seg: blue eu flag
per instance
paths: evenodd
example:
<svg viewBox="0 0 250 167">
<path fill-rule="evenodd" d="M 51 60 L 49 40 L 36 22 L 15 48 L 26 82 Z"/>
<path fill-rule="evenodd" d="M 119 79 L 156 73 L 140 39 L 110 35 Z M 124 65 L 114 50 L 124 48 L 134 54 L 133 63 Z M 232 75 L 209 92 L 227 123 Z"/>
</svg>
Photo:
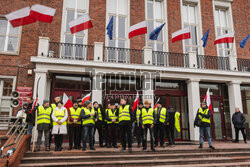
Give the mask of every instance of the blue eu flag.
<svg viewBox="0 0 250 167">
<path fill-rule="evenodd" d="M 107 35 L 109 36 L 110 40 L 112 40 L 113 30 L 113 16 L 112 16 L 106 29 L 107 29 Z"/>
<path fill-rule="evenodd" d="M 160 32 L 161 32 L 162 28 L 164 27 L 165 23 L 155 29 L 151 32 L 149 37 L 150 37 L 151 40 L 157 40 L 158 37 Z"/>
<path fill-rule="evenodd" d="M 240 43 L 240 47 L 243 48 L 244 48 L 245 45 L 247 41 L 250 36 L 250 34 L 248 34 Z"/>
<path fill-rule="evenodd" d="M 206 47 L 208 39 L 209 33 L 209 28 L 206 33 L 204 35 L 201 40 L 203 40 L 203 47 Z"/>
</svg>

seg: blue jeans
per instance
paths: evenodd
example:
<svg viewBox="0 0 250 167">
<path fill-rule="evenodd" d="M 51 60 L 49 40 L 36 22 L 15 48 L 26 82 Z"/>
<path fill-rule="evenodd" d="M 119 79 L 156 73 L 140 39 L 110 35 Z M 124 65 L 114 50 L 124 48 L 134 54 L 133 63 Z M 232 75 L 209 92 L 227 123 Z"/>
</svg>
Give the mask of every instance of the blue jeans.
<svg viewBox="0 0 250 167">
<path fill-rule="evenodd" d="M 32 124 L 28 124 L 28 127 L 27 134 L 32 135 L 33 125 Z"/>
<path fill-rule="evenodd" d="M 93 145 L 94 135 L 94 126 L 83 126 L 83 148 L 87 149 L 86 148 L 87 146 L 86 142 L 87 144 L 87 138 L 89 135 L 89 142 L 90 148 L 95 146 Z"/>
<path fill-rule="evenodd" d="M 209 146 L 212 146 L 212 144 L 210 132 L 210 127 L 200 127 L 200 140 L 199 141 L 201 146 L 203 143 L 204 131 L 206 134 Z"/>
</svg>

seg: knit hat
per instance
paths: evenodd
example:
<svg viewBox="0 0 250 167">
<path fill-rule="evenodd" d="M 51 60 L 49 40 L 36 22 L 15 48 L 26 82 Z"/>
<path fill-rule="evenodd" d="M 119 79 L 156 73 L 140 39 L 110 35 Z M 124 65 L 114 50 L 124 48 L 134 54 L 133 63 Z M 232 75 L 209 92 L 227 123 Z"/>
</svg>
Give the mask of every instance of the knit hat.
<svg viewBox="0 0 250 167">
<path fill-rule="evenodd" d="M 21 105 L 24 106 L 28 106 L 28 103 L 25 102 Z"/>
<path fill-rule="evenodd" d="M 87 106 L 92 102 L 88 100 L 84 102 L 84 105 Z"/>
<path fill-rule="evenodd" d="M 48 103 L 49 103 L 49 100 L 43 100 L 43 104 Z"/>
</svg>

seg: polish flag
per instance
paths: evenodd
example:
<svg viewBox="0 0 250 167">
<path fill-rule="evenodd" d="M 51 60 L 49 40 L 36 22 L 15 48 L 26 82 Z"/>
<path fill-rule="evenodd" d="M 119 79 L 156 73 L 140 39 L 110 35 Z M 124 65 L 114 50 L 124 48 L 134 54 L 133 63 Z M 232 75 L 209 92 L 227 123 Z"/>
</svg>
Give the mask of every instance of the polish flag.
<svg viewBox="0 0 250 167">
<path fill-rule="evenodd" d="M 213 110 L 210 96 L 210 92 L 209 89 L 210 91 L 209 87 L 206 93 L 205 99 L 204 100 L 207 104 L 207 105 L 210 110 L 212 115 L 213 115 Z"/>
<path fill-rule="evenodd" d="M 160 99 L 159 97 L 155 104 L 153 108 L 154 110 L 156 108 L 158 103 Z"/>
<path fill-rule="evenodd" d="M 69 21 L 69 25 L 71 33 L 71 34 L 78 33 L 76 32 L 82 31 L 86 29 L 89 29 L 93 27 L 92 23 L 90 19 L 89 14 L 85 13 L 83 16 L 79 17 L 76 19 L 70 22 Z"/>
<path fill-rule="evenodd" d="M 191 32 L 190 27 L 186 27 L 173 33 L 172 34 L 172 43 L 177 42 L 175 41 L 179 41 L 185 39 L 190 39 L 191 37 Z"/>
<path fill-rule="evenodd" d="M 129 39 L 135 36 L 142 35 L 142 34 L 146 34 L 147 32 L 147 22 L 145 21 L 143 21 L 134 25 L 129 28 Z"/>
<path fill-rule="evenodd" d="M 14 28 L 15 27 L 21 26 L 29 24 L 36 22 L 36 20 L 32 17 L 30 15 L 30 7 L 26 7 L 21 9 L 20 9 L 10 13 L 6 15 L 5 16 Z"/>
<path fill-rule="evenodd" d="M 134 112 L 137 107 L 139 103 L 139 96 L 138 91 L 136 97 L 137 98 L 135 98 L 133 106 L 133 110 Z"/>
<path fill-rule="evenodd" d="M 214 45 L 222 43 L 233 43 L 234 39 L 234 33 L 228 33 L 230 34 L 226 34 L 216 37 L 216 40 L 214 41 Z"/>
<path fill-rule="evenodd" d="M 90 100 L 91 94 L 90 92 L 89 94 L 85 95 L 82 99 L 82 103 L 83 105 L 85 101 Z"/>
<path fill-rule="evenodd" d="M 68 97 L 65 92 L 63 95 L 63 101 L 62 99 L 63 103 L 63 106 L 68 109 L 72 107 L 73 107 L 73 103 L 72 102 Z"/>
<path fill-rule="evenodd" d="M 56 9 L 42 5 L 38 4 L 31 6 L 30 16 L 39 21 L 44 22 L 51 23 L 56 11 Z"/>
</svg>

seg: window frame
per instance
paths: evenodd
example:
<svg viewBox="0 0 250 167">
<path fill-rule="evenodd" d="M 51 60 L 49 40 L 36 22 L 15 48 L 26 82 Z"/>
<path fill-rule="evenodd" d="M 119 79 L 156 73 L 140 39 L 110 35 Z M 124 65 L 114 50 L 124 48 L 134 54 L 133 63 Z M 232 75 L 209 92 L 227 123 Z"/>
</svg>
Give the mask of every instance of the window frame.
<svg viewBox="0 0 250 167">
<path fill-rule="evenodd" d="M 145 42 L 146 46 L 149 46 L 149 44 L 153 44 L 154 46 L 155 47 L 151 49 L 154 51 L 158 51 L 157 48 L 157 44 L 161 44 L 163 45 L 162 52 L 164 52 L 168 51 L 168 36 L 167 38 L 168 32 L 168 28 L 166 28 L 168 26 L 167 17 L 167 9 L 166 4 L 167 4 L 166 0 L 152 0 L 153 2 L 153 8 L 154 10 L 155 2 L 157 1 L 161 1 L 162 19 L 155 19 L 154 17 L 155 13 L 155 9 L 153 12 L 153 17 L 152 19 L 147 17 L 148 13 L 147 11 L 148 5 L 148 0 L 145 0 L 145 19 L 148 23 L 148 21 L 152 21 L 154 22 L 154 26 L 153 29 L 157 28 L 156 24 L 157 22 L 166 23 L 163 29 L 165 28 L 166 30 L 162 30 L 162 41 L 154 40 L 152 40 L 148 39 L 148 34 L 152 33 L 150 32 L 149 31 L 146 35 L 145 33 Z"/>
<path fill-rule="evenodd" d="M 117 0 L 116 7 L 116 13 L 114 13 L 110 12 L 109 7 L 109 1 L 106 1 L 106 18 L 105 35 L 105 46 L 108 47 L 112 47 L 114 46 L 109 46 L 109 35 L 108 37 L 107 32 L 106 28 L 108 25 L 111 17 L 114 16 L 116 17 L 115 24 L 116 29 L 115 30 L 115 36 L 112 37 L 112 41 L 115 41 L 115 47 L 119 48 L 119 40 L 125 42 L 125 44 L 124 48 L 130 48 L 130 40 L 128 39 L 128 35 L 130 24 L 130 0 L 126 0 L 127 2 L 127 15 L 121 14 L 119 14 L 119 4 Z M 119 25 L 118 23 L 119 19 L 116 19 L 120 17 L 125 17 L 125 38 L 120 38 L 119 36 L 118 29 Z"/>
<path fill-rule="evenodd" d="M 20 51 L 21 40 L 22 32 L 22 26 L 19 26 L 19 31 L 17 35 L 12 35 L 14 34 L 10 35 L 9 33 L 11 24 L 10 23 L 6 18 L 5 16 L 0 14 L 0 20 L 6 20 L 7 22 L 7 26 L 6 30 L 7 30 L 5 34 L 0 34 L 0 36 L 4 36 L 5 38 L 4 47 L 4 51 L 0 51 L 0 54 L 13 55 L 19 55 Z M 7 50 L 8 44 L 5 43 L 8 41 L 9 37 L 14 37 L 18 38 L 16 51 L 9 51 Z"/>
</svg>

